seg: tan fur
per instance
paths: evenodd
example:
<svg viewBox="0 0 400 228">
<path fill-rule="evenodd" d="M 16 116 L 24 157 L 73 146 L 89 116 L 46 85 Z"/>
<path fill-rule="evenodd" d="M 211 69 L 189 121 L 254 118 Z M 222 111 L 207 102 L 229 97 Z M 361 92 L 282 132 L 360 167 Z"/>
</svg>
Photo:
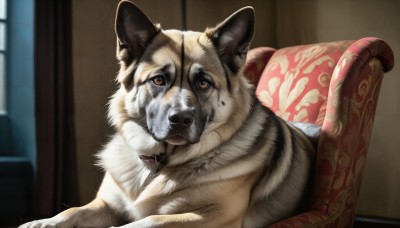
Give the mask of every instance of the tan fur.
<svg viewBox="0 0 400 228">
<path fill-rule="evenodd" d="M 304 193 L 310 167 L 312 147 L 305 137 L 258 103 L 254 94 L 254 89 L 243 76 L 241 67 L 245 61 L 245 55 L 251 40 L 254 27 L 254 17 L 252 8 L 242 9 L 214 28 L 208 29 L 205 33 L 173 30 L 161 30 L 159 25 L 153 26 L 136 7 L 128 2 L 122 2 L 117 15 L 116 30 L 118 39 L 117 54 L 121 68 L 117 77 L 120 87 L 111 100 L 109 106 L 109 118 L 117 133 L 98 155 L 99 164 L 105 171 L 105 176 L 95 199 L 86 206 L 69 209 L 51 218 L 25 224 L 20 227 L 105 227 L 121 225 L 125 227 L 259 227 L 283 218 L 295 212 Z M 179 126 L 182 132 L 175 136 L 174 125 L 170 112 L 195 109 L 187 126 Z M 197 87 L 197 80 L 205 80 L 211 86 L 203 90 Z M 155 77 L 162 77 L 166 85 L 156 85 L 151 81 Z M 169 160 L 165 163 L 151 162 L 162 154 Z M 170 126 L 162 128 L 168 120 Z M 131 15 L 136 15 L 137 25 Z"/>
</svg>

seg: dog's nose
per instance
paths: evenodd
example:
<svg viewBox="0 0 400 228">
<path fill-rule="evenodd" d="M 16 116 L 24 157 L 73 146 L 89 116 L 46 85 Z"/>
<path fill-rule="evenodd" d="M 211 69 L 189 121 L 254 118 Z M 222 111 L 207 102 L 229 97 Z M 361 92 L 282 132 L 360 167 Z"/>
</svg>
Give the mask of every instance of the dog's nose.
<svg viewBox="0 0 400 228">
<path fill-rule="evenodd" d="M 192 124 L 194 117 L 194 115 L 192 111 L 186 110 L 182 110 L 184 111 L 176 111 L 171 113 L 168 118 L 171 126 L 174 127 L 183 127 L 187 128 L 188 127 Z"/>
</svg>

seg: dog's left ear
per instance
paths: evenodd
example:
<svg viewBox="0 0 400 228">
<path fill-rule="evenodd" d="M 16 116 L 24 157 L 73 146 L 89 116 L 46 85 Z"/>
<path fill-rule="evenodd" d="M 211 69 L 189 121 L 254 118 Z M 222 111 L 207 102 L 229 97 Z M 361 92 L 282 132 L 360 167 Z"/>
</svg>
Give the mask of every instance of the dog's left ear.
<svg viewBox="0 0 400 228">
<path fill-rule="evenodd" d="M 118 39 L 117 48 L 117 58 L 122 61 L 127 65 L 133 61 L 137 61 L 141 57 L 150 41 L 160 30 L 160 27 L 153 24 L 148 18 L 137 6 L 132 3 L 128 1 L 121 1 L 118 6 L 115 24 L 115 31 Z"/>
<path fill-rule="evenodd" d="M 211 40 L 216 48 L 222 62 L 228 66 L 233 73 L 237 73 L 237 72 L 243 65 L 246 59 L 246 55 L 253 37 L 254 33 L 255 20 L 254 9 L 251 7 L 244 7 L 234 13 L 229 17 L 215 27 L 216 28 L 207 29 L 205 33 Z"/>
</svg>

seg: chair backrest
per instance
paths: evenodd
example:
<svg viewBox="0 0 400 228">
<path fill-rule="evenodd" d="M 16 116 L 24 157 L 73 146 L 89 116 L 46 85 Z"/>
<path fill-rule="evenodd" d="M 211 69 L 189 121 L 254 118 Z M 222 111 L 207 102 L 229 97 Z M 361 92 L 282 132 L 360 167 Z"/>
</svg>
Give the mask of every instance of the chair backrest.
<svg viewBox="0 0 400 228">
<path fill-rule="evenodd" d="M 324 43 L 290 47 L 277 50 L 271 58 L 263 72 L 257 88 L 257 94 L 262 103 L 274 111 L 279 116 L 285 120 L 299 122 L 307 122 L 322 125 L 325 115 L 325 111 L 328 94 L 329 86 L 333 71 L 336 65 L 343 53 L 352 42 L 350 41 L 342 41 L 338 42 Z"/>
</svg>

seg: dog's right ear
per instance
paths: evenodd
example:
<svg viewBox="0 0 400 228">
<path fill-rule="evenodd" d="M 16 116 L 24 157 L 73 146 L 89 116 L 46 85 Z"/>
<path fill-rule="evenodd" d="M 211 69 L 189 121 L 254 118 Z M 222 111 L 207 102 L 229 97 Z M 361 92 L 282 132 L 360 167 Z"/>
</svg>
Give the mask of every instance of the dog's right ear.
<svg viewBox="0 0 400 228">
<path fill-rule="evenodd" d="M 127 66 L 133 61 L 137 61 L 143 54 L 149 42 L 160 30 L 160 28 L 152 23 L 148 18 L 137 6 L 132 3 L 128 1 L 121 1 L 118 6 L 115 24 L 115 31 L 118 39 L 117 42 L 117 56 L 118 60 L 123 61 Z"/>
</svg>

